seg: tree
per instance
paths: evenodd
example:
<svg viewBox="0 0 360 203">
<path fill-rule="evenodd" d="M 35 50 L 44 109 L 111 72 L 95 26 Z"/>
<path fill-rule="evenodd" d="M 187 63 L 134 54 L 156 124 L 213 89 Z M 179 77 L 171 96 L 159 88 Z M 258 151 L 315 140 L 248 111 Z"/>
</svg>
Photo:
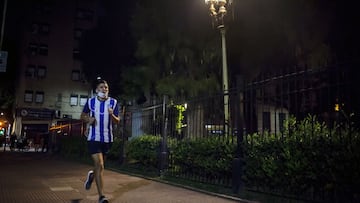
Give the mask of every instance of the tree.
<svg viewBox="0 0 360 203">
<path fill-rule="evenodd" d="M 202 1 L 169 1 L 163 0 L 152 2 L 144 0 L 137 0 L 125 5 L 115 1 L 109 1 L 105 5 L 107 15 L 101 18 L 99 27 L 85 35 L 84 46 L 84 66 L 90 78 L 94 78 L 100 73 L 106 72 L 109 77 L 117 76 L 115 81 L 120 81 L 116 85 L 124 97 L 130 99 L 135 98 L 142 102 L 151 95 L 167 94 L 173 96 L 188 97 L 219 90 L 221 86 L 221 46 L 219 32 L 209 23 L 208 8 Z M 228 59 L 230 85 L 234 85 L 235 75 L 242 74 L 249 81 L 264 72 L 276 73 L 284 68 L 314 68 L 325 67 L 330 63 L 343 59 L 348 55 L 357 56 L 358 32 L 353 30 L 352 22 L 356 22 L 356 13 L 354 5 L 342 3 L 338 0 L 321 0 L 317 1 L 301 0 L 297 1 L 277 0 L 233 0 L 234 4 L 227 9 L 235 14 L 230 13 L 226 16 Z"/>
<path fill-rule="evenodd" d="M 194 2 L 189 0 L 185 1 L 166 1 L 166 0 L 151 2 L 145 1 L 139 1 L 133 14 L 132 23 L 132 33 L 137 43 L 135 57 L 137 62 L 136 66 L 130 67 L 124 72 L 123 79 L 126 91 L 129 95 L 144 94 L 148 97 L 151 95 L 161 95 L 165 94 L 174 97 L 180 97 L 185 98 L 219 90 L 220 86 L 219 80 L 221 71 L 219 39 L 214 41 L 216 32 L 212 31 L 206 11 Z"/>
<path fill-rule="evenodd" d="M 137 43 L 135 58 L 137 59 L 137 66 L 129 68 L 126 72 L 124 80 L 126 84 L 132 87 L 130 93 L 141 92 L 150 90 L 150 94 L 166 94 L 174 96 L 194 96 L 211 89 L 220 90 L 221 68 L 220 37 L 218 32 L 210 26 L 207 7 L 203 2 L 183 1 L 178 2 L 164 1 L 149 2 L 139 0 L 132 18 L 132 32 Z M 282 68 L 295 66 L 316 68 L 325 66 L 331 61 L 332 51 L 328 41 L 329 27 L 331 23 L 331 13 L 334 9 L 333 2 L 324 7 L 322 1 L 317 2 L 304 0 L 297 1 L 275 0 L 241 0 L 228 7 L 229 11 L 233 10 L 236 15 L 229 14 L 226 18 L 229 66 L 230 75 L 243 74 L 249 81 L 263 71 L 273 72 L 278 71 Z M 234 82 L 235 78 L 230 76 L 230 84 Z M 138 80 L 132 77 L 139 76 Z"/>
</svg>

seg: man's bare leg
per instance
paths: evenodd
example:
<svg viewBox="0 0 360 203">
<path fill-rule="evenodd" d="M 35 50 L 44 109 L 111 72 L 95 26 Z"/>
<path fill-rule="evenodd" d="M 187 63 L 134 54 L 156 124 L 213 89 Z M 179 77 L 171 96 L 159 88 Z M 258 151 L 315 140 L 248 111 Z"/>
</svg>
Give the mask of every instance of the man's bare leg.
<svg viewBox="0 0 360 203">
<path fill-rule="evenodd" d="M 94 162 L 94 176 L 97 187 L 99 197 L 103 196 L 104 195 L 103 190 L 103 179 L 104 163 L 103 154 L 101 153 L 95 153 L 97 154 L 92 154 L 92 158 Z"/>
</svg>

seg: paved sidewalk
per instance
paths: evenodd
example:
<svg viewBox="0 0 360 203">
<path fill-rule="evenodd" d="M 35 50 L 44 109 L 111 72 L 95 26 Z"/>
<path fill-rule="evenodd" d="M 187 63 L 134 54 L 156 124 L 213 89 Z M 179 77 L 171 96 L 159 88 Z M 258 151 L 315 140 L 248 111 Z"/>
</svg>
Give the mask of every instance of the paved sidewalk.
<svg viewBox="0 0 360 203">
<path fill-rule="evenodd" d="M 78 202 L 83 203 L 96 203 L 98 198 L 95 183 L 89 191 L 85 190 L 83 184 L 86 178 L 87 171 L 92 168 L 88 165 L 62 160 L 42 153 L 0 152 L 0 203 L 57 203 L 61 202 L 74 203 Z M 105 188 L 105 193 L 112 203 L 213 203 L 224 203 L 241 202 L 202 193 L 153 181 L 137 177 L 130 176 L 112 171 L 105 170 L 104 176 Z"/>
</svg>

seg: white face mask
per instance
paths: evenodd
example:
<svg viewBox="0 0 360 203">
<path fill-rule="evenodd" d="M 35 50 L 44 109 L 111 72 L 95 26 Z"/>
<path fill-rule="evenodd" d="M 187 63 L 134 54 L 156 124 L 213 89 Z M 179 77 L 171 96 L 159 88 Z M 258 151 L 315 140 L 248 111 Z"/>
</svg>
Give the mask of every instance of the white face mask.
<svg viewBox="0 0 360 203">
<path fill-rule="evenodd" d="M 101 99 L 107 98 L 108 94 L 109 93 L 98 92 L 97 95 L 98 97 L 103 98 Z"/>
</svg>

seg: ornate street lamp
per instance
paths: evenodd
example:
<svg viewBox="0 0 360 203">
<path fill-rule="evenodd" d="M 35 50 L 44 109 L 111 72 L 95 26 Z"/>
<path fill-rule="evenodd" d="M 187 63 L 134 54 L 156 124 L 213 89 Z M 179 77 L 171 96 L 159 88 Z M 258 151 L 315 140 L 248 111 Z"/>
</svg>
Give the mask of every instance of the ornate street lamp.
<svg viewBox="0 0 360 203">
<path fill-rule="evenodd" d="M 209 7 L 210 16 L 213 18 L 214 24 L 215 22 L 217 27 L 220 31 L 222 44 L 222 77 L 223 83 L 224 105 L 224 117 L 225 125 L 224 134 L 228 133 L 228 129 L 230 118 L 229 111 L 229 107 L 228 76 L 227 58 L 226 51 L 226 43 L 225 32 L 226 34 L 224 23 L 224 17 L 227 13 L 226 6 L 231 4 L 232 0 L 228 1 L 230 2 L 228 4 L 226 0 L 205 0 L 205 3 L 210 6 Z"/>
</svg>

